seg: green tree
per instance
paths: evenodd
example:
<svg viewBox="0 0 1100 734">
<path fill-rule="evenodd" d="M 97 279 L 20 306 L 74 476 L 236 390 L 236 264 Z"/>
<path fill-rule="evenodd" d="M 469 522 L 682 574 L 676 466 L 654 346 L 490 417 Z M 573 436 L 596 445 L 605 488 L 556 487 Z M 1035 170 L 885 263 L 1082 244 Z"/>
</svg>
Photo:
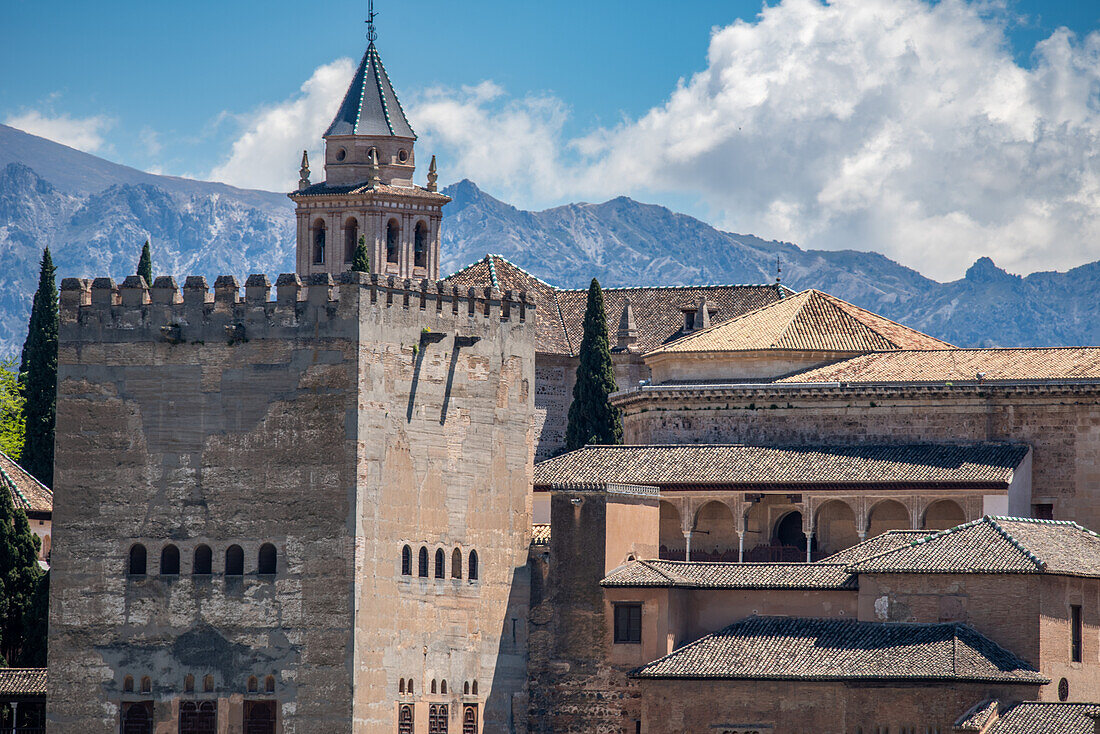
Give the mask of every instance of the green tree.
<svg viewBox="0 0 1100 734">
<path fill-rule="evenodd" d="M 20 459 L 24 438 L 24 407 L 25 401 L 20 387 L 18 366 L 13 357 L 0 362 L 0 450 L 16 461 Z"/>
<path fill-rule="evenodd" d="M 608 396 L 617 389 L 611 357 L 602 289 L 597 280 L 593 278 L 589 289 L 572 403 L 569 410 L 566 437 L 566 450 L 575 450 L 587 444 L 611 445 L 622 443 L 622 427 L 620 411 L 610 404 Z"/>
<path fill-rule="evenodd" d="M 369 260 L 365 240 L 365 236 L 360 236 L 355 250 L 353 256 L 351 270 L 359 272 L 369 273 L 370 269 Z"/>
<path fill-rule="evenodd" d="M 24 640 L 18 664 L 25 667 L 45 667 L 47 660 L 49 590 L 49 575 L 48 571 L 39 575 L 30 604 L 25 611 L 23 624 Z"/>
<path fill-rule="evenodd" d="M 151 286 L 153 282 L 152 275 L 152 268 L 150 244 L 148 238 L 143 245 L 138 264 L 136 274 L 142 276 L 145 280 L 147 285 Z"/>
<path fill-rule="evenodd" d="M 20 460 L 23 467 L 48 487 L 52 487 L 53 475 L 58 326 L 59 322 L 58 295 L 55 283 L 55 271 L 48 247 L 42 255 L 39 284 L 33 300 L 28 333 L 22 352 L 20 375 L 25 401 L 25 435 Z"/>
<path fill-rule="evenodd" d="M 23 663 L 23 653 L 46 643 L 42 640 L 31 640 L 26 623 L 34 618 L 35 597 L 39 594 L 40 579 L 43 574 L 37 559 L 41 541 L 32 533 L 25 513 L 14 505 L 10 491 L 6 485 L 0 485 L 0 579 L 6 604 L 0 615 L 0 650 L 5 660 L 12 664 L 19 665 Z"/>
</svg>

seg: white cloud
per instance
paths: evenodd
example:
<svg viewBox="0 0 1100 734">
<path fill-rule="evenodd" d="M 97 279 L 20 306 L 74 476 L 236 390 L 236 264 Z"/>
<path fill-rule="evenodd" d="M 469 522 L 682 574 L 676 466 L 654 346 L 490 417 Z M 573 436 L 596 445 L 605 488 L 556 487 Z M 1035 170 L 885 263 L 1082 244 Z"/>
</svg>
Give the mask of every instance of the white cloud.
<svg viewBox="0 0 1100 734">
<path fill-rule="evenodd" d="M 74 118 L 67 114 L 49 116 L 37 110 L 29 110 L 17 115 L 12 115 L 5 119 L 5 124 L 31 134 L 87 152 L 95 152 L 101 150 L 105 143 L 104 133 L 112 127 L 114 121 L 104 116 L 92 116 L 84 118 Z"/>
<path fill-rule="evenodd" d="M 319 180 L 322 163 L 321 136 L 334 114 L 351 79 L 354 69 L 351 59 L 343 58 L 317 68 L 295 96 L 279 104 L 262 108 L 248 114 L 236 116 L 242 126 L 242 133 L 233 144 L 229 158 L 208 174 L 211 179 L 242 187 L 287 192 L 296 186 L 302 150 L 309 150 L 315 180 Z"/>
<path fill-rule="evenodd" d="M 755 22 L 737 22 L 712 34 L 706 69 L 679 84 L 665 103 L 640 118 L 572 140 L 562 139 L 566 108 L 548 96 L 509 101 L 504 95 L 436 91 L 412 111 L 424 136 L 442 148 L 444 165 L 527 204 L 629 193 L 656 199 L 669 192 L 697 196 L 719 224 L 732 230 L 796 241 L 804 247 L 875 249 L 936 278 L 954 278 L 982 254 L 1017 272 L 1068 267 L 1100 257 L 1100 106 L 1100 33 L 1079 39 L 1062 30 L 1037 45 L 1031 70 L 1016 65 L 1004 33 L 1005 16 L 990 15 L 990 5 L 914 0 L 788 0 L 763 10 Z"/>
<path fill-rule="evenodd" d="M 565 131 L 571 110 L 549 93 L 512 97 L 491 81 L 464 88 L 405 92 L 421 161 L 438 152 L 442 180 L 468 177 L 519 206 L 535 206 L 628 194 L 651 200 L 696 198 L 710 219 L 726 229 L 795 241 L 804 247 L 874 249 L 936 278 L 956 278 L 980 255 L 1018 272 L 1071 267 L 1100 257 L 1100 34 L 1079 38 L 1062 29 L 1035 46 L 1031 69 L 1016 64 L 1004 28 L 1013 21 L 1000 3 L 956 0 L 785 0 L 762 11 L 753 23 L 740 21 L 712 33 L 705 69 L 680 83 L 664 102 L 640 117 L 571 138 Z M 294 186 L 299 151 L 320 149 L 320 135 L 339 102 L 351 73 L 350 60 L 319 67 L 294 98 L 251 115 L 228 160 L 213 173 L 216 178 L 240 185 L 282 190 Z"/>
</svg>

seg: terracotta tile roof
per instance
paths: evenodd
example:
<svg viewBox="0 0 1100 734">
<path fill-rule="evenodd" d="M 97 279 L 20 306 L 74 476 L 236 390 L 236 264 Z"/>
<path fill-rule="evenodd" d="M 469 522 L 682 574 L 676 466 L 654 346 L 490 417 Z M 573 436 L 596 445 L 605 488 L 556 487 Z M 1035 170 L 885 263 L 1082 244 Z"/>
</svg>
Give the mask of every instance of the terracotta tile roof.
<svg viewBox="0 0 1100 734">
<path fill-rule="evenodd" d="M 909 545 L 915 541 L 932 535 L 934 531 L 920 530 L 890 530 L 820 560 L 819 563 L 828 564 L 849 564 L 879 555 L 885 552 Z"/>
<path fill-rule="evenodd" d="M 1071 380 L 1093 381 L 1100 380 L 1100 347 L 1052 347 L 1044 348 L 967 349 L 883 352 L 858 356 L 830 365 L 787 376 L 776 382 L 846 382 L 850 383 L 881 382 L 977 382 L 979 373 L 983 374 L 982 382 L 1014 381 Z"/>
<path fill-rule="evenodd" d="M 1093 734 L 1096 730 L 1096 720 L 1100 715 L 1100 705 L 1088 703 L 1024 702 L 1010 707 L 984 734 Z"/>
<path fill-rule="evenodd" d="M 642 560 L 628 563 L 614 570 L 601 581 L 603 587 L 648 587 L 716 589 L 800 589 L 813 590 L 858 588 L 856 577 L 846 571 L 844 564 L 804 563 L 734 563 L 656 560 Z"/>
<path fill-rule="evenodd" d="M 631 672 L 637 678 L 679 678 L 813 680 L 872 680 L 975 681 L 1038 684 L 1050 682 L 1033 667 L 966 625 L 955 623 L 933 624 L 905 624 L 866 622 L 851 620 L 752 616 L 687 645 L 666 656 Z"/>
<path fill-rule="evenodd" d="M 955 721 L 954 725 L 955 731 L 976 732 L 982 732 L 988 724 L 999 716 L 1000 703 L 995 699 L 989 699 L 979 703 L 970 709 Z"/>
<path fill-rule="evenodd" d="M 717 311 L 713 318 L 720 320 L 728 319 L 776 301 L 792 292 L 783 286 L 769 285 L 712 285 L 707 286 L 604 288 L 605 309 L 612 345 L 616 344 L 615 333 L 627 299 L 630 301 L 638 332 L 635 349 L 645 351 L 683 336 L 683 308 L 693 308 L 703 294 Z M 449 282 L 470 287 L 494 286 L 500 289 L 527 290 L 538 294 L 538 352 L 576 356 L 583 333 L 583 317 L 587 302 L 587 289 L 559 289 L 539 279 L 498 255 L 489 255 L 444 279 Z"/>
<path fill-rule="evenodd" d="M 801 350 L 856 353 L 902 349 L 942 349 L 951 345 L 812 288 L 685 337 L 671 344 L 654 350 L 649 354 L 745 351 L 750 350 Z"/>
<path fill-rule="evenodd" d="M 980 519 L 917 540 L 908 545 L 857 561 L 847 566 L 850 571 L 860 573 L 1041 573 L 1076 576 L 1100 577 L 1100 536 L 1074 522 L 986 516 Z"/>
<path fill-rule="evenodd" d="M 898 445 L 809 446 L 765 446 L 700 444 L 589 446 L 535 464 L 534 481 L 535 486 L 576 483 L 594 484 L 617 483 L 657 485 L 734 484 L 866 484 L 1009 485 L 1014 471 L 1029 450 L 1022 444 L 987 443 L 963 445 L 920 444 Z"/>
<path fill-rule="evenodd" d="M 45 668 L 0 668 L 0 696 L 33 696 L 46 694 L 46 686 L 47 672 Z"/>
<path fill-rule="evenodd" d="M 547 523 L 533 523 L 532 542 L 531 540 L 532 545 L 548 545 L 550 541 L 551 535 L 550 530 L 551 526 Z"/>
<path fill-rule="evenodd" d="M 4 453 L 0 451 L 0 481 L 10 492 L 15 506 L 27 512 L 52 513 L 52 491 L 36 479 Z"/>
</svg>

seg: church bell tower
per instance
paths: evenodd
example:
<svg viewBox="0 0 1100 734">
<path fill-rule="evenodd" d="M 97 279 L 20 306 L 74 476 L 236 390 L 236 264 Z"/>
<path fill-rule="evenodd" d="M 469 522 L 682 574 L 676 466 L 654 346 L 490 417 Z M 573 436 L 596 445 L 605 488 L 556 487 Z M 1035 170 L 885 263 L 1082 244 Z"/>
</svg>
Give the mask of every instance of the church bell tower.
<svg viewBox="0 0 1100 734">
<path fill-rule="evenodd" d="M 437 192 L 435 158 L 431 159 L 426 189 L 413 184 L 416 135 L 406 117 L 377 51 L 373 9 L 368 18 L 368 45 L 340 107 L 325 134 L 324 182 L 310 183 L 308 158 L 304 153 L 298 190 L 287 195 L 296 203 L 297 227 L 296 269 L 298 274 L 329 273 L 334 275 L 350 269 L 357 244 L 363 239 L 370 261 L 370 272 L 414 279 L 438 280 L 442 208 L 451 198 Z"/>
</svg>

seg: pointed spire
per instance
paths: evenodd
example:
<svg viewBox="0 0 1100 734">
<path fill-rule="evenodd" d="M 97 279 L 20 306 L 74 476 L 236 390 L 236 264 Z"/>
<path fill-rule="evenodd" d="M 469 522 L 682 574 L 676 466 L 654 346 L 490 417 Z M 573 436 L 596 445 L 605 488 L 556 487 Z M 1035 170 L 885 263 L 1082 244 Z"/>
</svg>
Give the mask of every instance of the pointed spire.
<svg viewBox="0 0 1100 734">
<path fill-rule="evenodd" d="M 310 172 L 308 158 L 308 151 L 303 150 L 300 172 L 300 178 L 298 185 L 299 190 L 303 190 L 311 185 L 309 180 Z"/>
<path fill-rule="evenodd" d="M 638 331 L 634 317 L 631 303 L 629 298 L 625 298 L 623 308 L 617 333 L 617 346 L 621 348 L 627 349 L 637 342 Z"/>
<path fill-rule="evenodd" d="M 336 135 L 356 135 L 391 136 L 415 139 L 416 135 L 407 119 L 382 63 L 374 43 L 371 40 L 338 111 L 324 137 Z"/>
<path fill-rule="evenodd" d="M 370 151 L 370 166 L 369 171 L 370 179 L 370 187 L 373 188 L 377 187 L 381 183 L 380 172 L 377 156 L 377 150 L 373 148 Z"/>
<path fill-rule="evenodd" d="M 437 192 L 437 177 L 436 157 L 433 153 L 431 160 L 427 177 L 427 190 L 431 192 Z"/>
</svg>

